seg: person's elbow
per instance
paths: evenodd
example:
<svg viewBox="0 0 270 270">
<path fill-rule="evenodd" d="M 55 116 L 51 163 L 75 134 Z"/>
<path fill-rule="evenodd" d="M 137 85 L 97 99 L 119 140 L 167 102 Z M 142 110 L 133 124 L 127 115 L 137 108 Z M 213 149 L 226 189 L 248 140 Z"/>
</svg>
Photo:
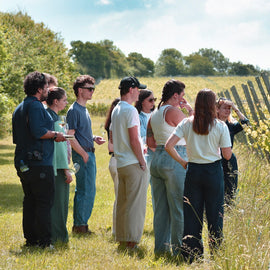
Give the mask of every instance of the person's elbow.
<svg viewBox="0 0 270 270">
<path fill-rule="evenodd" d="M 167 152 L 170 153 L 172 149 L 174 146 L 168 141 L 166 142 L 164 147 Z"/>
<path fill-rule="evenodd" d="M 228 148 L 223 148 L 221 149 L 223 158 L 227 160 L 231 160 L 230 159 L 232 155 L 232 151 L 231 147 L 226 147 Z"/>
</svg>

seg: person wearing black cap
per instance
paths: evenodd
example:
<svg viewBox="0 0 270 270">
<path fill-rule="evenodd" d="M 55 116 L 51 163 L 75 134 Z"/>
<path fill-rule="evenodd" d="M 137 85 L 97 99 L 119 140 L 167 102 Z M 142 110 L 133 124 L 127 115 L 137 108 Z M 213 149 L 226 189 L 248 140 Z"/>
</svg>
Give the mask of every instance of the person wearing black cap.
<svg viewBox="0 0 270 270">
<path fill-rule="evenodd" d="M 139 89 L 145 89 L 146 85 L 141 84 L 136 77 L 126 77 L 121 80 L 119 87 L 121 99 L 112 112 L 112 126 L 111 130 L 112 134 L 111 138 L 114 146 L 114 154 L 117 160 L 117 167 L 119 180 L 116 217 L 116 241 L 120 242 L 120 247 L 134 249 L 141 238 L 143 231 L 146 207 L 147 187 L 147 168 L 143 153 L 143 146 L 140 134 L 140 121 L 137 109 L 131 104 L 138 100 L 139 93 Z"/>
</svg>

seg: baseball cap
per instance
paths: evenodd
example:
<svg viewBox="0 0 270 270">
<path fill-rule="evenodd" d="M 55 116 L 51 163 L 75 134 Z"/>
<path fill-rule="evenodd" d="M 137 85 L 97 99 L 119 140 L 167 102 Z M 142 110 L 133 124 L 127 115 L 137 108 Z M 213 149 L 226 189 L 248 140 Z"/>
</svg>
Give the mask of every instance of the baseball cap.
<svg viewBox="0 0 270 270">
<path fill-rule="evenodd" d="M 118 88 L 120 89 L 124 88 L 128 88 L 132 87 L 133 88 L 138 87 L 140 89 L 146 89 L 147 86 L 143 84 L 140 84 L 139 80 L 137 78 L 133 77 L 126 77 L 122 79 Z"/>
</svg>

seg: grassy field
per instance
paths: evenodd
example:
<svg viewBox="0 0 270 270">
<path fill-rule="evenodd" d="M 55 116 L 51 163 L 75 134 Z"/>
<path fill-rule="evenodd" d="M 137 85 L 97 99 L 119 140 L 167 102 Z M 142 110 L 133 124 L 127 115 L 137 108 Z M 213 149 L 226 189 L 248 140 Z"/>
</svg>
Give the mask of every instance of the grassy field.
<svg viewBox="0 0 270 270">
<path fill-rule="evenodd" d="M 21 186 L 13 165 L 14 148 L 11 137 L 0 141 L 0 192 L 1 196 L 0 205 L 0 269 L 129 269 L 255 269 L 269 269 L 270 255 L 270 191 L 269 176 L 270 166 L 250 152 L 243 146 L 235 145 L 235 152 L 239 161 L 239 192 L 235 207 L 226 210 L 224 220 L 224 245 L 211 260 L 207 248 L 204 261 L 189 266 L 184 264 L 177 265 L 173 260 L 163 258 L 155 259 L 153 251 L 154 247 L 153 226 L 152 221 L 153 217 L 150 190 L 148 190 L 147 209 L 144 232 L 140 245 L 139 253 L 129 254 L 118 251 L 117 246 L 111 235 L 113 201 L 114 201 L 113 183 L 110 177 L 108 169 L 109 156 L 107 152 L 107 144 L 97 147 L 96 155 L 98 172 L 97 177 L 97 193 L 93 212 L 89 224 L 90 229 L 96 233 L 89 237 L 77 237 L 70 234 L 70 241 L 68 247 L 59 246 L 53 251 L 45 251 L 38 249 L 27 249 L 22 248 L 24 241 L 21 222 L 22 218 L 22 204 L 23 194 Z M 71 233 L 72 223 L 72 209 L 75 183 L 73 181 L 70 192 L 70 204 L 68 222 L 68 229 Z M 102 117 L 93 117 L 94 134 L 100 135 L 103 131 L 101 127 L 104 121 Z M 206 247 L 207 239 L 206 228 L 203 239 Z"/>
<path fill-rule="evenodd" d="M 243 91 L 240 84 L 246 84 L 248 80 L 251 80 L 255 85 L 255 81 L 254 77 L 241 77 L 237 76 L 235 77 L 174 77 L 174 79 L 177 79 L 185 83 L 186 87 L 185 91 L 187 99 L 191 102 L 199 91 L 204 88 L 209 88 L 217 93 L 224 90 L 229 89 L 234 85 L 238 90 L 241 97 Z M 93 97 L 93 101 L 97 103 L 101 103 L 110 104 L 113 99 L 119 96 L 119 90 L 118 88 L 120 80 L 118 79 L 111 79 L 109 80 L 103 80 L 97 85 L 96 90 Z M 141 83 L 146 84 L 148 89 L 153 91 L 158 100 L 161 98 L 162 89 L 167 80 L 172 78 L 160 77 L 162 78 L 139 78 Z"/>
</svg>

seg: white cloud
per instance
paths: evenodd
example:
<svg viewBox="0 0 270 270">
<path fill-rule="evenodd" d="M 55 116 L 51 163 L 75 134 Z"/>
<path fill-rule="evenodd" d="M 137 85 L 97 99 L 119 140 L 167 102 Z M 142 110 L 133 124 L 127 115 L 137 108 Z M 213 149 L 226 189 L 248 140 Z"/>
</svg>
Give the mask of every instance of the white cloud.
<svg viewBox="0 0 270 270">
<path fill-rule="evenodd" d="M 111 4 L 111 1 L 107 0 L 99 0 L 98 3 L 98 4 L 103 5 L 107 5 Z"/>
<path fill-rule="evenodd" d="M 207 0 L 205 4 L 205 7 L 206 13 L 216 17 L 225 16 L 247 15 L 252 16 L 257 13 L 262 13 L 266 14 L 269 13 L 270 9 L 270 1 L 268 0 Z"/>
</svg>

